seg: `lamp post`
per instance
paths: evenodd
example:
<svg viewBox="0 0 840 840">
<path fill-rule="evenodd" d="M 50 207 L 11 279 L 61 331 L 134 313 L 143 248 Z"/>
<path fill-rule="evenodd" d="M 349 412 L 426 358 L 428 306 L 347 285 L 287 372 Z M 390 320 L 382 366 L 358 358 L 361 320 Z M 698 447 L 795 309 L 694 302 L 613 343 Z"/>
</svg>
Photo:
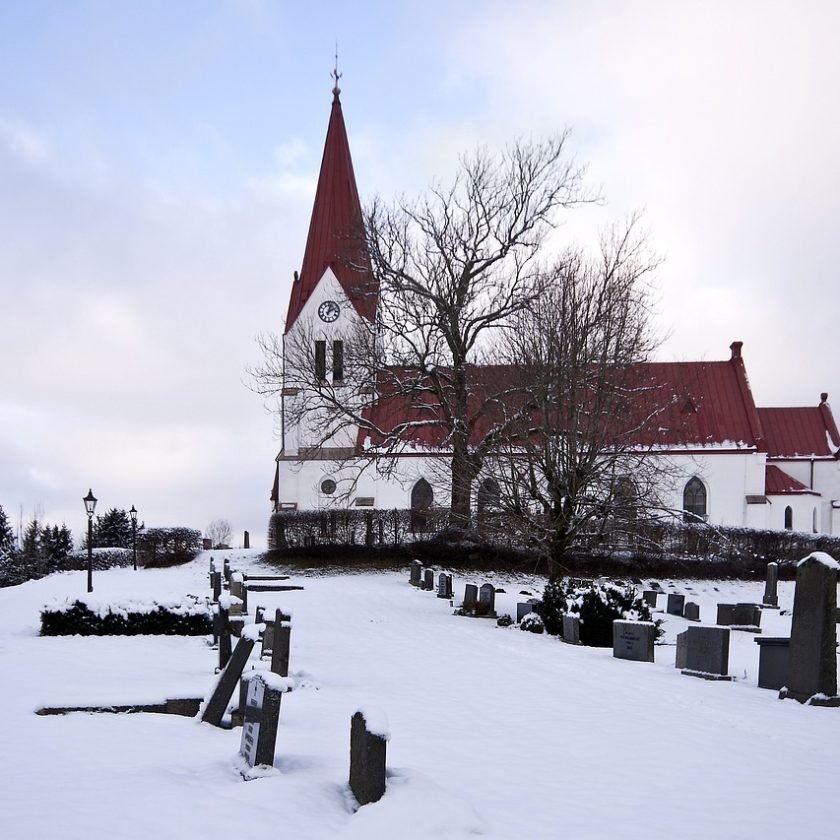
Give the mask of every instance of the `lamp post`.
<svg viewBox="0 0 840 840">
<path fill-rule="evenodd" d="M 88 518 L 88 557 L 87 580 L 87 589 L 88 593 L 93 592 L 93 570 L 92 547 L 92 521 L 97 501 L 97 499 L 93 496 L 91 488 L 86 496 L 83 500 Z"/>
<path fill-rule="evenodd" d="M 133 566 L 135 572 L 137 569 L 136 534 L 137 518 L 138 512 L 133 504 L 129 512 L 132 525 L 133 547 Z"/>
</svg>

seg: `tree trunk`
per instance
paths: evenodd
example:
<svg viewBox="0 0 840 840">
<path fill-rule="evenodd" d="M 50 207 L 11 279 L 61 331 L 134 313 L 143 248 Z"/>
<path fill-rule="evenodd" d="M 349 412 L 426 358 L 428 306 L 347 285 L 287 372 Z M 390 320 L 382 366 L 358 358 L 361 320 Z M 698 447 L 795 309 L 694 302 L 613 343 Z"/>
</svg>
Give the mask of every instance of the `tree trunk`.
<svg viewBox="0 0 840 840">
<path fill-rule="evenodd" d="M 449 517 L 449 528 L 469 528 L 471 520 L 471 493 L 473 483 L 480 469 L 480 462 L 468 452 L 467 431 L 458 428 L 452 437 L 453 445 L 453 455 L 451 465 L 451 499 Z"/>
</svg>

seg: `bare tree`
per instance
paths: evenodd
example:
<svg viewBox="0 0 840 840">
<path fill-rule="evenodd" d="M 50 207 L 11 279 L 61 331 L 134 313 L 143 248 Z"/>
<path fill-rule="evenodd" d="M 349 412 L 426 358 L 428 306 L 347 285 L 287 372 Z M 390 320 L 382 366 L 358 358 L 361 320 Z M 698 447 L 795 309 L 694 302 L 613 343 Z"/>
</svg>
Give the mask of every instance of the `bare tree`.
<svg viewBox="0 0 840 840">
<path fill-rule="evenodd" d="M 228 545 L 232 535 L 232 528 L 231 524 L 227 519 L 217 518 L 212 521 L 207 527 L 205 532 L 208 539 L 210 539 L 213 547 L 217 548 L 224 545 Z"/>
<path fill-rule="evenodd" d="M 538 304 L 515 315 L 515 328 L 506 333 L 507 360 L 521 371 L 523 390 L 518 417 L 503 445 L 499 446 L 492 465 L 502 508 L 523 523 L 549 558 L 558 562 L 570 547 L 606 527 L 614 531 L 659 508 L 656 487 L 662 485 L 660 460 L 652 453 L 653 431 L 661 410 L 662 391 L 647 377 L 645 364 L 658 343 L 651 326 L 651 295 L 648 279 L 657 264 L 634 217 L 624 228 L 615 228 L 602 238 L 599 259 L 588 259 L 579 251 L 567 251 L 545 279 Z"/>
</svg>

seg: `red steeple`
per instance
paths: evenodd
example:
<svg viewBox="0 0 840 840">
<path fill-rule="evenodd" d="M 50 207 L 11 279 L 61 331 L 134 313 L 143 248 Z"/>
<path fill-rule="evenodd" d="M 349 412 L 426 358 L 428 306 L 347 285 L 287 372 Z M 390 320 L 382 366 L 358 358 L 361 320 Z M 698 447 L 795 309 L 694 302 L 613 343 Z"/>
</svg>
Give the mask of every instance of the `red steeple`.
<svg viewBox="0 0 840 840">
<path fill-rule="evenodd" d="M 317 188 L 301 271 L 293 283 L 286 323 L 286 333 L 291 328 L 318 282 L 328 267 L 332 269 L 342 287 L 359 314 L 371 321 L 375 318 L 378 289 L 371 270 L 370 261 L 363 246 L 363 220 L 339 95 L 340 91 L 336 84 Z"/>
</svg>

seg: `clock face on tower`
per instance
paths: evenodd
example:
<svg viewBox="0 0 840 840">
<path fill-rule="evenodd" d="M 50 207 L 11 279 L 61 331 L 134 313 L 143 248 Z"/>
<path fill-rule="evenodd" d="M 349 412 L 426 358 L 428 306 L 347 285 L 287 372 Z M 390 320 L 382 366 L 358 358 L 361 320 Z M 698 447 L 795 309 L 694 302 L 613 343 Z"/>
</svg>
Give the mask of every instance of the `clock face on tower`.
<svg viewBox="0 0 840 840">
<path fill-rule="evenodd" d="M 318 315 L 324 322 L 331 323 L 337 319 L 340 313 L 339 304 L 332 300 L 322 302 L 318 309 Z"/>
</svg>

